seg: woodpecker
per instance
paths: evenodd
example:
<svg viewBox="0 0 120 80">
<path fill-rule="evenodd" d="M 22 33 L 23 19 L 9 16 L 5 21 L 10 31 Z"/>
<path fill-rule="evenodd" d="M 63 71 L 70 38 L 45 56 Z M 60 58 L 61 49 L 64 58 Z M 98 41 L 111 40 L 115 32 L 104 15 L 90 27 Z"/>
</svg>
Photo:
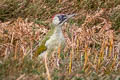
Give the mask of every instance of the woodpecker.
<svg viewBox="0 0 120 80">
<path fill-rule="evenodd" d="M 56 50 L 60 47 L 61 47 L 65 46 L 65 40 L 64 36 L 62 32 L 62 26 L 67 20 L 76 15 L 77 14 L 69 14 L 71 15 L 65 14 L 56 14 L 53 18 L 52 22 L 51 29 L 41 42 L 39 47 L 38 47 L 33 55 L 34 59 L 36 57 L 43 57 L 46 55 L 44 54 L 49 54 L 50 53 L 54 50 Z"/>
</svg>

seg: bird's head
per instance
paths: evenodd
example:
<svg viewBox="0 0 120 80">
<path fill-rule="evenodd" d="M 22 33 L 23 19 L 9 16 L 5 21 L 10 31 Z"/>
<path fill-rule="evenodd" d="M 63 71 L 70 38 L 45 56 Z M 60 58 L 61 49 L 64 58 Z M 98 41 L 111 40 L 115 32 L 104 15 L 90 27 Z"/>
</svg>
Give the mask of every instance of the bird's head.
<svg viewBox="0 0 120 80">
<path fill-rule="evenodd" d="M 56 26 L 63 25 L 67 20 L 76 15 L 77 14 L 69 14 L 71 15 L 65 14 L 56 14 L 53 18 L 52 23 Z"/>
</svg>

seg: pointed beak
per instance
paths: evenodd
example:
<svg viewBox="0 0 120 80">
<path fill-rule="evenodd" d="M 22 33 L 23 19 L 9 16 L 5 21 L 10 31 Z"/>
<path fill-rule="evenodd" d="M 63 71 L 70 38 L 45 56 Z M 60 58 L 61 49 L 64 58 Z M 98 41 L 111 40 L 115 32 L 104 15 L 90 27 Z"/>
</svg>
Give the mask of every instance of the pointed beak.
<svg viewBox="0 0 120 80">
<path fill-rule="evenodd" d="M 69 19 L 77 15 L 78 14 L 69 14 L 71 15 L 67 15 L 68 20 Z"/>
</svg>

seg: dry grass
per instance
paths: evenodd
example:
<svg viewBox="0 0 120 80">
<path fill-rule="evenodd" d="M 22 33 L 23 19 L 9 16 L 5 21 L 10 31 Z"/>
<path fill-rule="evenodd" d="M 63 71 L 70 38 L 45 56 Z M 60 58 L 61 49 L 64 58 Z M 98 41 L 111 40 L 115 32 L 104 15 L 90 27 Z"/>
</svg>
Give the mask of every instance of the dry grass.
<svg viewBox="0 0 120 80">
<path fill-rule="evenodd" d="M 32 60 L 31 58 L 34 51 L 43 37 L 48 31 L 49 29 L 46 24 L 52 20 L 48 19 L 47 20 L 47 21 L 42 22 L 41 20 L 31 21 L 30 22 L 28 17 L 24 19 L 19 17 L 15 20 L 11 20 L 6 22 L 0 22 L 0 69 L 1 67 L 0 75 L 0 79 L 5 79 L 5 80 L 9 79 L 26 80 L 30 80 L 47 79 L 46 75 L 47 77 L 48 75 L 48 79 L 55 80 L 76 80 L 89 79 L 87 80 L 96 79 L 102 79 L 114 80 L 115 78 L 119 78 L 120 73 L 120 50 L 119 25 L 116 26 L 118 30 L 114 29 L 113 29 L 116 24 L 112 22 L 114 21 L 118 24 L 120 24 L 116 22 L 119 21 L 119 14 L 116 18 L 113 15 L 118 13 L 114 13 L 119 11 L 119 5 L 109 10 L 105 9 L 101 9 L 91 8 L 93 4 L 89 5 L 88 9 L 92 10 L 96 10 L 94 12 L 86 13 L 85 9 L 88 5 L 84 5 L 84 10 L 79 11 L 78 9 L 72 10 L 74 13 L 74 11 L 78 13 L 78 16 L 75 17 L 74 20 L 71 20 L 63 26 L 63 30 L 66 40 L 66 46 L 65 48 L 62 52 L 59 46 L 58 53 L 53 53 L 51 56 L 47 58 L 47 63 L 45 60 L 45 66 L 43 60 L 38 61 L 36 60 Z M 58 0 L 59 4 L 66 4 L 67 0 L 64 2 L 60 0 Z M 116 4 L 113 2 L 109 3 L 107 0 L 106 4 Z M 66 9 L 65 5 L 63 11 L 66 12 L 67 7 Z M 109 19 L 109 16 L 113 17 L 115 19 Z M 77 4 L 77 8 L 82 7 Z M 69 2 L 69 5 L 75 5 L 73 4 Z M 84 4 L 85 0 L 80 4 Z M 47 14 L 47 12 L 43 15 L 43 16 Z M 52 16 L 51 13 L 49 17 Z M 112 9 L 114 12 L 111 12 Z M 58 12 L 61 10 L 60 8 Z M 49 8 L 46 9 L 49 10 Z M 100 2 L 99 5 L 100 7 Z M 84 15 L 84 20 L 83 18 Z"/>
</svg>

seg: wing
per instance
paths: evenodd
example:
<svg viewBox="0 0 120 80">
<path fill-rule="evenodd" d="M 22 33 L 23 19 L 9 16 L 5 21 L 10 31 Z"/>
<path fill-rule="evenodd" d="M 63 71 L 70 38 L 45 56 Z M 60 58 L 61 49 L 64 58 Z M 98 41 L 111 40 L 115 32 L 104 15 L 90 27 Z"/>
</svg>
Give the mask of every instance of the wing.
<svg viewBox="0 0 120 80">
<path fill-rule="evenodd" d="M 47 50 L 47 46 L 45 46 L 46 41 L 48 40 L 53 33 L 54 32 L 54 28 L 51 28 L 51 29 L 48 33 L 44 38 L 41 43 L 39 47 L 38 47 L 33 55 L 33 57 L 37 57 L 43 52 Z"/>
<path fill-rule="evenodd" d="M 33 58 L 37 57 L 43 52 L 47 50 L 47 47 L 45 45 L 41 44 L 37 49 L 34 54 L 33 57 Z"/>
</svg>

